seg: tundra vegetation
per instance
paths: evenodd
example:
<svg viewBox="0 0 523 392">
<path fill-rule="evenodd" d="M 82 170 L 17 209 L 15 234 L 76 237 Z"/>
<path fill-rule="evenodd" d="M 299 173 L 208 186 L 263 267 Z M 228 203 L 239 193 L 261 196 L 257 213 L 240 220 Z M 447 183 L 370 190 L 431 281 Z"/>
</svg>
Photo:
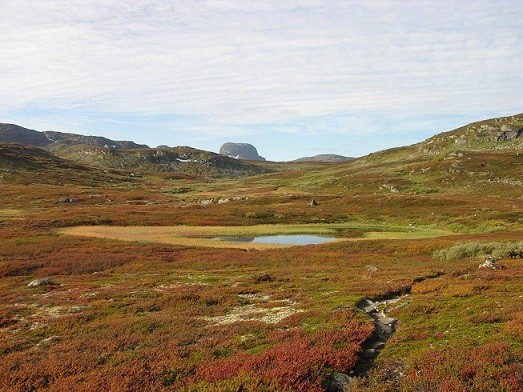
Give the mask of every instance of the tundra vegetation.
<svg viewBox="0 0 523 392">
<path fill-rule="evenodd" d="M 523 391 L 523 185 L 521 181 L 523 158 L 520 148 L 476 148 L 457 152 L 447 148 L 442 135 L 431 143 L 433 155 L 426 155 L 427 144 L 389 151 L 342 163 L 259 163 L 258 175 L 236 177 L 199 175 L 166 176 L 164 170 L 131 177 L 129 172 L 83 166 L 39 152 L 3 145 L 0 157 L 0 391 L 61 390 L 161 391 Z M 376 301 L 406 294 L 382 311 L 396 320 L 395 330 L 366 375 L 355 371 L 376 324 L 356 306 L 365 298 Z M 339 240 L 320 245 L 271 247 L 240 244 L 209 246 L 212 236 L 244 236 L 274 234 L 312 233 L 332 235 Z M 499 268 L 477 268 L 491 255 Z M 44 277 L 46 284 L 28 284 Z"/>
</svg>

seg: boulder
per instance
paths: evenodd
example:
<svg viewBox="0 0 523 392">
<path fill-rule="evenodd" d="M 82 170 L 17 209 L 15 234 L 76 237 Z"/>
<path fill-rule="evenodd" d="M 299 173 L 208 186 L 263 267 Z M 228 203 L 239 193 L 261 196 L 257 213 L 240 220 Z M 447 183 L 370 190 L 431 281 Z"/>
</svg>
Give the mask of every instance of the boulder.
<svg viewBox="0 0 523 392">
<path fill-rule="evenodd" d="M 496 270 L 500 268 L 496 263 L 494 258 L 492 256 L 488 256 L 484 263 L 480 264 L 478 268 L 485 268 L 489 269 Z"/>
<path fill-rule="evenodd" d="M 341 392 L 346 390 L 352 383 L 352 377 L 344 373 L 338 372 L 334 372 L 332 376 L 331 384 L 329 388 L 328 389 L 329 392 Z"/>
<path fill-rule="evenodd" d="M 27 286 L 30 287 L 38 287 L 55 285 L 55 283 L 49 278 L 39 278 L 41 279 L 36 279 L 29 282 Z"/>
</svg>

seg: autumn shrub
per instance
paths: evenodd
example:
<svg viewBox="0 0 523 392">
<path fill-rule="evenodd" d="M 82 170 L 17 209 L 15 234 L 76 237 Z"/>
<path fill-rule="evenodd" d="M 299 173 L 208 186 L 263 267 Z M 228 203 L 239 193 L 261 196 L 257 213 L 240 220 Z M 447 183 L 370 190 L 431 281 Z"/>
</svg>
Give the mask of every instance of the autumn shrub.
<svg viewBox="0 0 523 392">
<path fill-rule="evenodd" d="M 241 353 L 228 358 L 205 363 L 198 369 L 196 377 L 210 383 L 231 379 L 243 373 L 264 379 L 273 380 L 296 391 L 322 391 L 333 371 L 348 372 L 354 367 L 362 342 L 371 334 L 372 326 L 364 325 L 353 320 L 342 329 L 325 330 L 312 334 L 308 334 L 298 329 L 276 332 L 279 343 L 257 354 L 251 354 Z"/>
<path fill-rule="evenodd" d="M 417 355 L 409 366 L 401 383 L 401 390 L 411 391 L 415 390 L 448 392 L 461 391 L 481 392 L 488 391 L 508 391 L 519 392 L 523 391 L 523 366 L 513 354 L 508 343 L 502 342 L 495 342 L 476 347 L 451 347 L 426 351 Z"/>
<path fill-rule="evenodd" d="M 233 391 L 252 392 L 292 392 L 291 388 L 280 383 L 274 380 L 265 379 L 245 373 L 242 373 L 229 379 L 210 382 L 201 382 L 185 387 L 179 389 L 180 392 L 206 392 L 210 391 L 219 392 L 229 392 Z"/>
</svg>

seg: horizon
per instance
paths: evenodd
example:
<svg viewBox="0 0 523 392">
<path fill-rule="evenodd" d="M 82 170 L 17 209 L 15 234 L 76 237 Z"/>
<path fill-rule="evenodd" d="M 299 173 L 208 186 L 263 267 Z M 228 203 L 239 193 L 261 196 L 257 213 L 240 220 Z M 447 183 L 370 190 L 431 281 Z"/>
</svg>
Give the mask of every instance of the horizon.
<svg viewBox="0 0 523 392">
<path fill-rule="evenodd" d="M 387 1 L 365 2 L 290 1 L 284 4 L 275 1 L 229 2 L 208 1 L 197 5 L 148 1 L 130 5 L 125 2 L 73 2 L 65 9 L 55 0 L 29 5 L 7 0 L 0 21 L 3 27 L 0 36 L 5 55 L 0 60 L 1 101 L 0 120 L 40 131 L 50 130 L 105 137 L 116 140 L 129 140 L 154 147 L 184 145 L 215 152 L 227 141 L 254 144 L 260 155 L 271 161 L 287 161 L 320 154 L 335 154 L 356 157 L 389 148 L 413 144 L 475 121 L 518 114 L 523 97 L 523 29 L 518 25 L 523 15 L 523 4 L 514 0 L 440 3 Z"/>
</svg>

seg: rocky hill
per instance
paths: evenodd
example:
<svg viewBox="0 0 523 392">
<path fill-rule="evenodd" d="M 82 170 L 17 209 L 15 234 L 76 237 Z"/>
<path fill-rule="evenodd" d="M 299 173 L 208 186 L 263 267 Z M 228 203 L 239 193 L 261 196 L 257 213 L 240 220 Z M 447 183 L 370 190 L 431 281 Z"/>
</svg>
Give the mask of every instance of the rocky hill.
<svg viewBox="0 0 523 392">
<path fill-rule="evenodd" d="M 72 184 L 76 185 L 89 186 L 106 185 L 112 183 L 132 182 L 134 180 L 126 174 L 113 171 L 108 171 L 86 166 L 60 158 L 44 150 L 31 146 L 12 143 L 0 143 L 0 183 L 8 184 L 35 184 L 37 183 L 59 185 Z"/>
<path fill-rule="evenodd" d="M 246 143 L 241 143 L 227 142 L 221 146 L 219 152 L 220 154 L 231 158 L 248 160 L 252 160 L 265 161 L 265 158 L 261 157 L 258 153 L 256 149 L 253 145 Z"/>
<path fill-rule="evenodd" d="M 456 129 L 438 134 L 422 142 L 409 146 L 390 149 L 374 153 L 362 158 L 359 162 L 367 162 L 424 159 L 428 157 L 443 157 L 465 151 L 488 151 L 519 150 L 523 149 L 523 114 L 490 119 L 472 123 Z"/>
<path fill-rule="evenodd" d="M 469 124 L 454 130 L 438 134 L 422 142 L 409 146 L 384 150 L 338 165 L 329 165 L 321 169 L 307 172 L 299 178 L 295 178 L 294 184 L 304 190 L 309 191 L 319 189 L 340 192 L 347 190 L 393 194 L 399 197 L 410 194 L 434 195 L 449 194 L 472 195 L 482 194 L 501 195 L 519 197 L 523 194 L 523 114 L 481 121 Z"/>
<path fill-rule="evenodd" d="M 241 161 L 211 152 L 196 149 L 189 147 L 172 147 L 133 149 L 109 149 L 101 147 L 73 145 L 66 149 L 61 149 L 60 156 L 79 163 L 102 168 L 120 169 L 137 173 L 177 173 L 192 176 L 217 177 L 239 177 L 265 173 L 269 170 L 250 163 Z"/>
</svg>

